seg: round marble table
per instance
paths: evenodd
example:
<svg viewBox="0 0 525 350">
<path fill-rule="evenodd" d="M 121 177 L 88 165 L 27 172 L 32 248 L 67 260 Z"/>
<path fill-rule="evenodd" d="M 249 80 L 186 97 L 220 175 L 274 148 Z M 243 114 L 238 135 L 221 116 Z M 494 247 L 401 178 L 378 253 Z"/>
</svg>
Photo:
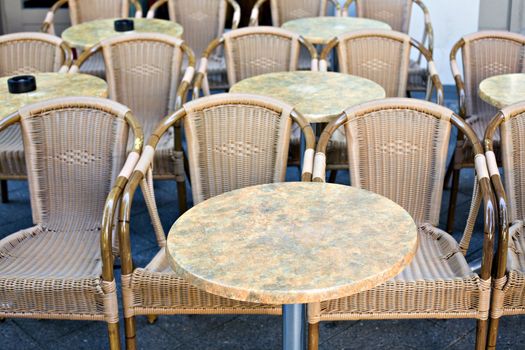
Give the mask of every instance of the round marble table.
<svg viewBox="0 0 525 350">
<path fill-rule="evenodd" d="M 226 193 L 200 203 L 180 217 L 170 230 L 167 248 L 169 262 L 176 274 L 197 287 L 213 294 L 241 301 L 271 304 L 283 304 L 283 349 L 304 349 L 304 304 L 348 296 L 374 287 L 393 277 L 409 264 L 415 254 L 418 242 L 416 225 L 409 214 L 398 205 L 382 196 L 353 187 L 333 184 L 296 182 L 272 184 L 250 187 Z"/>
<path fill-rule="evenodd" d="M 295 71 L 272 73 L 256 76 L 240 81 L 231 87 L 230 92 L 256 94 L 279 99 L 293 106 L 311 123 L 327 123 L 339 116 L 345 109 L 351 106 L 372 100 L 385 98 L 385 91 L 379 84 L 367 79 L 342 73 L 328 72 Z"/>
<path fill-rule="evenodd" d="M 509 74 L 493 76 L 483 80 L 480 84 L 478 92 L 481 99 L 490 104 L 500 109 L 510 105 L 521 101 L 525 101 L 525 73 L 516 73 L 514 74 Z"/>
<path fill-rule="evenodd" d="M 62 38 L 71 46 L 76 48 L 85 49 L 89 48 L 103 40 L 118 35 L 126 35 L 127 33 L 144 32 L 156 32 L 178 37 L 182 36 L 183 28 L 180 24 L 170 21 L 157 19 L 135 18 L 131 18 L 134 22 L 135 30 L 130 32 L 116 32 L 114 29 L 114 23 L 115 19 L 109 19 L 95 20 L 70 27 L 62 33 Z"/>
<path fill-rule="evenodd" d="M 296 19 L 284 23 L 281 28 L 283 28 L 299 34 L 309 41 L 314 44 L 326 44 L 335 37 L 348 32 L 367 29 L 381 29 L 390 30 L 391 28 L 388 24 L 380 21 L 363 18 L 349 17 L 335 17 L 313 17 Z"/>
<path fill-rule="evenodd" d="M 108 96 L 108 87 L 106 82 L 99 78 L 90 75 L 84 74 L 52 73 L 39 73 L 34 75 L 36 79 L 37 90 L 31 92 L 19 94 L 13 94 L 9 93 L 7 83 L 8 77 L 0 78 L 0 118 L 15 112 L 23 106 L 34 103 L 53 98 L 71 96 L 91 96 L 104 98 Z"/>
</svg>

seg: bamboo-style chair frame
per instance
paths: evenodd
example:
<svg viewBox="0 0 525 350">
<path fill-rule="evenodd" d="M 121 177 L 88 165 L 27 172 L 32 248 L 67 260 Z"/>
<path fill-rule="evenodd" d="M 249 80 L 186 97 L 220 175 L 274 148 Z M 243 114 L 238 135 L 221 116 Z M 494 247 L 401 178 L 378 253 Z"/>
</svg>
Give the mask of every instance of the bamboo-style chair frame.
<svg viewBox="0 0 525 350">
<path fill-rule="evenodd" d="M 525 49 L 525 35 L 503 31 L 482 31 L 462 37 L 453 47 L 450 54 L 450 64 L 452 73 L 454 77 L 457 90 L 459 105 L 459 115 L 475 129 L 478 138 L 482 139 L 490 120 L 498 112 L 496 108 L 481 100 L 478 95 L 479 83 L 484 79 L 495 75 L 522 72 L 525 68 L 522 62 L 522 56 Z M 457 196 L 459 188 L 460 172 L 462 168 L 472 168 L 474 164 L 470 158 L 472 153 L 471 146 L 459 132 L 453 159 L 447 171 L 447 178 L 452 176 L 452 182 L 447 225 L 447 231 L 451 232 L 453 230 Z M 497 45 L 502 43 L 507 47 L 484 47 L 483 54 L 492 55 L 490 60 L 478 53 L 474 59 L 471 51 L 476 49 L 476 45 Z M 493 145 L 498 164 L 500 161 L 499 132 L 494 135 Z M 464 74 L 462 74 L 457 62 L 457 54 L 462 51 L 463 70 Z M 512 63 L 507 61 L 513 57 L 515 58 L 514 67 L 511 67 Z M 514 49 L 515 57 L 509 54 L 510 49 Z M 472 61 L 481 63 L 476 66 L 472 65 Z M 516 48 L 508 47 L 515 44 Z"/>
<path fill-rule="evenodd" d="M 341 126 L 345 127 L 350 156 L 348 166 L 351 170 L 352 185 L 365 188 L 387 196 L 406 208 L 419 226 L 420 245 L 415 259 L 400 275 L 373 289 L 350 297 L 308 305 L 309 337 L 309 350 L 318 349 L 319 321 L 375 319 L 428 318 L 474 318 L 478 320 L 476 349 L 485 349 L 488 325 L 495 224 L 495 205 L 482 146 L 473 130 L 458 116 L 448 109 L 438 105 L 420 100 L 394 98 L 366 103 L 349 109 L 325 128 L 318 142 L 314 165 L 313 182 L 324 182 L 326 173 L 326 150 L 332 134 Z M 452 236 L 436 228 L 438 222 L 449 137 L 452 126 L 458 127 L 471 141 L 475 150 L 477 178 L 469 215 L 461 242 L 458 244 Z M 480 205 L 483 199 L 484 223 L 483 255 L 480 275 L 472 273 L 464 257 L 468 249 Z M 427 134 L 420 145 L 416 145 L 417 135 L 414 130 L 423 127 L 434 129 L 432 141 Z M 413 166 L 395 167 L 401 163 L 417 162 L 422 168 L 416 178 L 407 178 L 406 171 L 414 171 Z M 433 185 L 429 188 L 414 188 L 421 180 L 421 171 L 427 171 L 429 178 L 425 181 Z M 398 180 L 406 184 L 412 193 L 406 194 L 399 187 Z M 403 145 L 400 134 L 406 128 L 407 142 Z M 377 145 L 365 145 L 367 139 L 376 140 Z M 381 172 L 375 172 L 378 162 L 384 165 Z M 420 157 L 427 158 L 427 165 L 421 164 Z M 423 195 L 428 191 L 432 191 L 433 195 Z M 446 262 L 441 261 L 443 256 L 447 257 Z"/>
<path fill-rule="evenodd" d="M 395 2 L 391 0 L 347 0 L 342 8 L 342 16 L 348 16 L 350 6 L 355 3 L 358 17 L 364 17 L 382 21 L 390 25 L 393 30 L 409 34 L 410 22 L 412 15 L 413 4 L 417 5 L 423 13 L 424 19 L 424 31 L 420 43 L 427 48 L 431 55 L 433 55 L 434 47 L 434 33 L 429 10 L 421 0 L 402 0 L 404 4 L 399 1 Z M 407 89 L 409 91 L 428 91 L 428 85 L 429 71 L 421 66 L 422 62 L 422 55 L 420 54 L 416 60 L 410 62 Z M 395 13 L 385 10 L 385 7 L 390 7 L 396 5 L 399 7 Z M 376 4 L 367 6 L 367 2 L 376 2 Z M 367 12 L 368 6 L 370 7 Z"/>
<path fill-rule="evenodd" d="M 312 7 L 318 11 L 313 12 L 311 8 L 299 7 L 302 5 L 306 5 L 305 1 L 287 0 L 258 0 L 254 5 L 251 12 L 249 26 L 258 26 L 260 8 L 268 1 L 270 1 L 271 14 L 273 26 L 279 27 L 286 22 L 295 19 L 307 17 L 311 17 L 326 16 L 328 8 L 328 1 L 335 7 L 336 15 L 340 15 L 341 7 L 337 0 L 310 0 Z"/>
<path fill-rule="evenodd" d="M 233 9 L 233 13 L 231 29 L 236 30 L 239 26 L 241 15 L 241 9 L 238 3 L 234 0 L 157 0 L 150 8 L 147 14 L 147 18 L 154 18 L 157 10 L 167 4 L 170 20 L 180 23 L 184 28 L 183 38 L 199 58 L 203 53 L 207 46 L 213 39 L 220 38 L 224 33 L 225 29 L 228 6 Z M 228 88 L 226 72 L 226 65 L 222 51 L 217 51 L 209 58 L 208 65 L 208 73 L 210 77 L 210 89 L 224 89 Z M 213 25 L 208 22 L 211 20 Z"/>
<path fill-rule="evenodd" d="M 136 33 L 104 40 L 83 53 L 74 64 L 70 71 L 77 72 L 90 57 L 98 52 L 102 52 L 107 70 L 107 79 L 110 93 L 108 97 L 130 106 L 141 123 L 147 138 L 154 131 L 157 124 L 161 121 L 163 117 L 180 109 L 186 101 L 189 89 L 193 80 L 195 69 L 195 56 L 187 44 L 178 38 L 158 33 Z M 155 102 L 151 108 L 152 101 L 143 101 L 132 93 L 128 93 L 126 89 L 136 90 L 141 94 L 145 91 L 153 91 L 161 85 L 158 79 L 140 79 L 136 83 L 141 85 L 136 87 L 125 85 L 126 79 L 121 78 L 115 68 L 116 60 L 112 57 L 114 48 L 118 48 L 126 45 L 139 45 L 141 44 L 148 45 L 148 49 L 143 53 L 150 59 L 157 59 L 152 53 L 154 49 L 163 50 L 167 47 L 174 51 L 168 63 L 159 61 L 155 62 L 145 61 L 135 67 L 126 67 L 137 75 L 143 74 L 144 71 L 151 72 L 153 78 L 163 69 L 167 70 L 163 76 L 172 78 L 163 86 L 170 91 L 161 91 L 154 96 L 160 98 L 164 95 L 168 98 Z M 167 135 L 161 142 L 156 162 L 159 166 L 159 170 L 153 174 L 157 180 L 177 180 L 179 203 L 181 213 L 186 210 L 186 194 L 184 160 L 181 125 L 177 122 L 174 126 L 174 135 Z M 157 115 L 144 116 L 139 114 L 139 110 L 145 113 L 157 106 L 165 109 Z M 182 72 L 183 61 L 186 65 L 184 76 Z M 127 55 L 136 56 L 133 52 L 128 52 Z M 139 107 L 135 103 L 144 103 Z M 153 84 L 149 87 L 143 84 Z M 175 85 L 180 80 L 179 86 Z M 121 58 L 121 62 L 127 61 Z"/>
<path fill-rule="evenodd" d="M 253 40 L 268 38 L 272 38 L 289 41 L 289 46 L 290 54 L 286 61 L 280 62 L 273 61 L 280 64 L 279 71 L 297 70 L 299 63 L 299 53 L 301 47 L 305 47 L 311 55 L 311 71 L 318 71 L 318 56 L 317 51 L 313 45 L 301 36 L 289 31 L 280 28 L 260 26 L 262 27 L 250 27 L 239 29 L 226 33 L 220 38 L 214 39 L 208 46 L 204 52 L 197 72 L 195 78 L 193 95 L 193 99 L 199 98 L 201 89 L 205 95 L 210 95 L 210 89 L 207 76 L 207 67 L 209 58 L 219 47 L 224 46 L 229 85 L 233 85 L 243 79 L 249 78 L 251 76 L 266 73 L 275 72 L 276 68 L 268 69 L 262 69 L 261 71 L 244 73 L 240 77 L 235 73 L 236 69 L 241 66 L 242 62 L 236 62 L 232 53 L 232 47 L 237 41 L 249 38 Z M 271 50 L 275 48 L 267 46 L 263 48 L 264 52 L 264 56 L 273 57 Z M 251 62 L 247 62 L 246 66 L 253 68 L 255 65 Z M 252 54 L 256 60 L 261 57 Z"/>
<path fill-rule="evenodd" d="M 108 326 L 110 349 L 120 349 L 119 318 L 116 287 L 113 268 L 114 258 L 112 247 L 113 221 L 120 198 L 129 177 L 141 154 L 143 142 L 142 129 L 129 110 L 124 106 L 110 100 L 86 97 L 69 97 L 50 100 L 25 107 L 18 112 L 0 120 L 0 132 L 13 125 L 20 123 L 25 137 L 29 174 L 31 202 L 35 226 L 10 235 L 0 241 L 0 299 L 3 306 L 0 312 L 0 318 L 27 318 L 104 321 Z M 76 204 L 68 216 L 58 208 L 63 205 L 44 200 L 50 190 L 42 190 L 41 186 L 50 186 L 53 181 L 63 184 L 59 179 L 44 181 L 37 177 L 48 176 L 59 177 L 64 176 L 61 169 L 73 165 L 77 169 L 105 157 L 110 168 L 93 165 L 91 171 L 98 171 L 100 176 L 115 177 L 107 180 L 108 194 L 99 194 L 99 200 L 106 203 L 98 214 L 92 203 L 84 202 L 85 198 L 75 198 Z M 70 125 L 69 129 L 82 133 L 86 130 L 94 130 L 95 115 L 99 125 L 113 123 L 113 128 L 120 131 L 111 136 L 122 140 L 106 140 L 109 144 L 105 154 L 97 154 L 90 150 L 87 158 L 80 155 L 83 150 L 68 149 L 72 142 L 83 142 L 61 130 L 48 129 L 45 136 L 49 150 L 45 150 L 32 143 L 40 124 L 32 125 L 38 117 L 41 124 L 54 123 L 53 118 L 60 119 L 73 110 L 87 115 L 73 116 L 86 125 Z M 134 134 L 134 146 L 127 159 L 125 150 L 118 142 L 128 138 L 128 130 Z M 61 196 L 71 196 L 71 192 L 65 191 L 57 194 L 55 199 L 61 202 Z M 79 186 L 83 179 L 67 178 L 74 183 L 68 186 Z M 75 241 L 62 241 L 70 235 L 79 236 L 85 234 Z M 109 131 L 91 131 L 102 136 Z M 91 145 L 85 147 L 99 148 L 101 144 Z M 94 188 L 80 190 L 93 193 Z M 43 239 L 38 239 L 39 235 L 48 235 Z M 120 161 L 124 164 L 119 174 Z M 71 198 L 62 200 L 71 204 Z M 19 253 L 21 249 L 29 257 Z M 37 165 L 43 161 L 47 166 Z M 72 137 L 73 141 L 63 139 Z"/>
<path fill-rule="evenodd" d="M 525 112 L 525 103 L 518 103 L 507 107 L 496 114 L 487 127 L 484 143 L 489 172 L 498 204 L 499 220 L 498 245 L 495 266 L 493 270 L 493 281 L 489 331 L 487 349 L 496 349 L 499 321 L 502 316 L 525 314 L 525 271 L 523 263 L 524 248 L 523 223 L 524 218 L 523 203 L 524 194 L 520 180 L 523 175 L 523 150 L 521 146 Z M 494 146 L 495 135 L 501 131 L 501 155 L 507 191 L 505 191 L 499 171 Z"/>
<path fill-rule="evenodd" d="M 190 102 L 177 112 L 165 118 L 150 138 L 124 192 L 121 208 L 118 228 L 121 252 L 123 300 L 126 334 L 126 343 L 129 349 L 135 348 L 135 315 L 216 314 L 260 314 L 281 315 L 281 307 L 239 302 L 220 297 L 198 290 L 176 276 L 172 271 L 165 256 L 166 238 L 156 207 L 153 190 L 152 169 L 155 150 L 158 141 L 167 130 L 175 124 L 184 121 L 188 145 L 194 202 L 198 203 L 225 190 L 222 186 L 227 179 L 217 180 L 222 184 L 213 190 L 200 185 L 208 180 L 203 177 L 212 176 L 215 180 L 217 175 L 202 175 L 203 167 L 200 150 L 201 144 L 206 142 L 217 143 L 220 149 L 219 153 L 237 152 L 237 157 L 266 157 L 275 151 L 275 163 L 271 160 L 274 171 L 266 181 L 285 181 L 287 146 L 292 122 L 298 123 L 305 136 L 306 147 L 302 177 L 302 181 L 310 181 L 312 175 L 315 138 L 312 128 L 306 120 L 291 107 L 279 101 L 259 96 L 240 94 L 220 94 Z M 146 268 L 135 268 L 133 264 L 130 241 L 130 218 L 133 195 L 140 185 L 147 203 L 160 250 Z M 253 113 L 252 117 L 244 115 L 243 124 L 251 119 L 258 120 L 258 113 L 271 113 L 279 125 L 274 131 L 280 134 L 275 136 L 278 143 L 272 150 L 261 148 L 266 156 L 249 150 L 245 153 L 239 146 L 246 142 L 241 148 L 259 149 L 259 144 L 244 140 L 248 134 L 262 135 L 261 130 L 269 127 L 270 120 L 266 119 L 261 127 L 248 130 L 222 130 L 214 132 L 199 124 L 204 122 L 204 114 L 213 119 L 230 118 L 232 113 L 246 113 Z M 232 174 L 238 171 L 245 173 L 253 172 L 253 169 L 239 169 L 231 164 L 218 164 L 222 159 L 220 155 L 215 155 L 214 167 L 231 167 Z M 243 187 L 252 182 L 265 181 L 260 179 L 253 180 L 252 176 L 244 176 L 240 181 L 225 187 Z M 203 128 L 216 136 L 206 135 L 206 140 L 198 138 L 198 131 Z M 228 155 L 228 161 L 235 163 L 234 156 Z M 203 153 L 208 152 L 208 148 L 202 145 Z M 262 138 L 259 142 L 267 142 L 267 137 Z M 213 109 L 220 114 L 211 115 Z M 227 148 L 226 143 L 236 147 Z M 156 316 L 150 317 L 151 322 Z"/>
<path fill-rule="evenodd" d="M 52 35 L 41 33 L 24 32 L 4 35 L 0 36 L 0 76 L 7 76 L 45 72 L 57 72 L 64 73 L 68 71 L 72 63 L 73 55 L 71 48 L 61 39 Z M 3 203 L 8 202 L 8 189 L 7 180 L 23 180 L 27 178 L 27 174 L 24 157 L 22 137 L 16 125 L 0 135 L 0 170 L 1 198 Z"/>
</svg>

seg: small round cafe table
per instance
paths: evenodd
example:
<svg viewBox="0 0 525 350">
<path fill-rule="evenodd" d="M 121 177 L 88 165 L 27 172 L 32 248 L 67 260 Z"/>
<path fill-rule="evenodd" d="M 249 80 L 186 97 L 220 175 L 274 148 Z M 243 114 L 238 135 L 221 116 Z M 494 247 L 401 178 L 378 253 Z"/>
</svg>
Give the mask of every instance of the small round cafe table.
<svg viewBox="0 0 525 350">
<path fill-rule="evenodd" d="M 70 96 L 89 96 L 105 98 L 108 96 L 108 87 L 106 82 L 99 78 L 90 75 L 82 74 L 56 73 L 40 73 L 36 74 L 32 74 L 36 79 L 37 90 L 31 92 L 18 94 L 9 93 L 7 83 L 9 77 L 4 77 L 0 78 L 0 118 L 15 112 L 23 106 L 49 99 L 54 98 Z"/>
<path fill-rule="evenodd" d="M 305 345 L 305 304 L 349 296 L 374 287 L 397 275 L 414 257 L 418 243 L 416 226 L 410 215 L 397 204 L 382 196 L 354 187 L 322 183 L 301 183 L 297 182 L 261 185 L 228 192 L 200 203 L 180 217 L 171 228 L 168 238 L 167 253 L 170 264 L 177 275 L 204 291 L 231 299 L 248 302 L 283 305 L 283 350 L 303 350 Z"/>
<path fill-rule="evenodd" d="M 117 19 L 105 19 L 92 21 L 73 26 L 65 30 L 62 34 L 62 38 L 72 47 L 83 49 L 87 49 L 95 45 L 101 41 L 108 38 L 119 35 L 125 35 L 129 33 L 144 32 L 156 32 L 178 37 L 182 36 L 183 28 L 180 24 L 170 21 L 157 19 L 135 18 L 130 18 L 134 23 L 134 31 L 126 32 L 118 32 L 114 30 L 114 21 Z"/>
<path fill-rule="evenodd" d="M 231 86 L 230 92 L 256 94 L 279 99 L 293 106 L 311 123 L 328 123 L 337 117 L 347 108 L 354 105 L 377 99 L 385 98 L 385 90 L 378 84 L 370 80 L 361 77 L 340 73 L 330 72 L 293 71 L 264 74 L 245 79 Z"/>
<path fill-rule="evenodd" d="M 365 18 L 347 17 L 313 17 L 296 19 L 284 23 L 281 27 L 301 35 L 302 36 L 313 44 L 326 44 L 335 37 L 345 33 L 355 31 L 367 29 L 379 29 L 390 30 L 391 28 L 388 24 L 380 21 Z"/>
<path fill-rule="evenodd" d="M 517 73 L 515 74 L 509 74 L 493 76 L 483 80 L 479 86 L 479 95 L 482 100 L 500 109 L 521 101 L 525 101 L 525 73 Z"/>
</svg>

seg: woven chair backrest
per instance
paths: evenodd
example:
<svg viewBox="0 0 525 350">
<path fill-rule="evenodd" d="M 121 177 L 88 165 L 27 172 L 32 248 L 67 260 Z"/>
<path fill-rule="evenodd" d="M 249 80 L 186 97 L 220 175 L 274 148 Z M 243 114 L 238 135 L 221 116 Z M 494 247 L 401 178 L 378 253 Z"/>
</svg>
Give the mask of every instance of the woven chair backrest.
<svg viewBox="0 0 525 350">
<path fill-rule="evenodd" d="M 224 32 L 228 5 L 226 0 L 168 0 L 169 17 L 171 20 L 181 24 L 184 29 L 183 37 L 185 41 L 192 49 L 199 58 L 208 45 L 213 39 L 220 38 Z"/>
<path fill-rule="evenodd" d="M 128 17 L 130 8 L 128 0 L 68 0 L 71 23 L 73 25 L 80 24 L 86 22 L 100 19 Z"/>
<path fill-rule="evenodd" d="M 291 20 L 308 17 L 312 17 L 325 16 L 327 11 L 327 0 L 270 0 L 272 23 L 275 26 L 280 26 L 286 22 Z"/>
<path fill-rule="evenodd" d="M 450 118 L 453 112 L 441 106 L 417 100 L 410 103 L 408 99 L 390 99 L 382 104 L 364 105 L 347 110 L 348 121 L 345 125 L 345 133 L 348 146 L 349 164 L 352 185 L 380 194 L 396 202 L 411 214 L 416 223 L 438 225 L 451 126 Z"/>
<path fill-rule="evenodd" d="M 65 59 L 63 51 L 60 47 L 62 40 L 59 38 L 51 35 L 40 33 L 18 33 L 0 36 L 0 76 L 7 76 L 45 72 L 55 72 L 59 70 L 63 64 Z"/>
<path fill-rule="evenodd" d="M 249 186 L 277 182 L 283 182 L 285 178 L 292 121 L 290 107 L 278 101 L 258 96 L 231 94 L 222 94 L 205 99 L 193 101 L 185 105 L 187 115 L 184 121 L 185 133 L 187 141 L 193 198 L 195 204 L 225 192 Z"/>
<path fill-rule="evenodd" d="M 338 56 L 340 71 L 344 73 L 360 76 L 371 80 L 379 84 L 385 89 L 386 97 L 405 97 L 406 91 L 411 45 L 409 36 L 400 32 L 375 30 L 373 31 L 362 31 L 346 34 L 339 37 L 339 42 L 336 47 L 336 51 Z"/>
<path fill-rule="evenodd" d="M 143 127 L 145 138 L 149 137 L 157 125 L 165 116 L 174 111 L 175 107 L 177 89 L 181 79 L 181 69 L 184 53 L 181 47 L 182 40 L 166 35 L 154 33 L 141 33 L 105 40 L 102 44 L 102 50 L 106 67 L 106 74 L 109 87 L 109 97 L 129 107 Z"/>
<path fill-rule="evenodd" d="M 523 62 L 523 58 L 525 46 L 525 36 L 518 34 L 506 32 L 480 32 L 463 37 L 464 43 L 462 50 L 462 55 L 466 100 L 467 115 L 476 115 L 489 119 L 497 113 L 497 109 L 482 100 L 478 94 L 478 87 L 482 80 L 495 75 L 523 72 L 524 67 Z"/>
<path fill-rule="evenodd" d="M 357 16 L 376 20 L 384 22 L 390 25 L 393 30 L 408 34 L 410 25 L 413 2 L 412 0 L 356 0 L 356 8 Z"/>
<path fill-rule="evenodd" d="M 298 69 L 299 54 L 301 46 L 298 35 L 279 28 L 269 27 L 250 27 L 237 30 L 224 34 L 224 48 L 227 68 L 228 78 L 230 86 L 241 80 L 254 76 L 268 73 L 286 71 L 294 71 Z"/>
<path fill-rule="evenodd" d="M 125 118 L 128 108 L 109 100 L 85 97 L 72 97 L 50 100 L 25 107 L 20 110 L 22 131 L 28 176 L 32 210 L 34 222 L 58 231 L 67 230 L 73 233 L 78 230 L 99 230 L 106 198 L 125 160 L 127 139 L 129 129 Z"/>
</svg>

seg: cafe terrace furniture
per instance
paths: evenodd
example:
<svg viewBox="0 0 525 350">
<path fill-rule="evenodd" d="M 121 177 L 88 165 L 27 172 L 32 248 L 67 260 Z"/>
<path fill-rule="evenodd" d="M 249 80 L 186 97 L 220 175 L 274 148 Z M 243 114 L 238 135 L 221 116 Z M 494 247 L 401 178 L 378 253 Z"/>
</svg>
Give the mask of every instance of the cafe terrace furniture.
<svg viewBox="0 0 525 350">
<path fill-rule="evenodd" d="M 250 77 L 267 73 L 286 71 L 294 71 L 298 69 L 300 48 L 305 47 L 310 53 L 311 70 L 318 70 L 317 52 L 314 46 L 297 34 L 280 28 L 263 26 L 259 27 L 249 27 L 235 30 L 224 34 L 221 38 L 215 39 L 210 43 L 204 52 L 195 78 L 193 99 L 199 98 L 201 88 L 206 96 L 210 94 L 207 73 L 208 61 L 213 52 L 222 47 L 224 51 L 229 86 L 233 86 L 237 82 Z"/>
<path fill-rule="evenodd" d="M 429 11 L 425 4 L 420 0 L 347 0 L 342 9 L 342 16 L 348 16 L 350 6 L 355 3 L 357 16 L 367 18 L 378 20 L 389 24 L 393 30 L 409 34 L 413 4 L 417 5 L 423 13 L 424 19 L 424 32 L 421 42 L 429 51 L 432 56 L 434 45 L 434 34 Z M 407 88 L 408 91 L 425 91 L 429 92 L 429 72 L 426 68 L 422 66 L 422 55 L 419 55 L 417 60 L 410 60 Z"/>
<path fill-rule="evenodd" d="M 59 0 L 49 10 L 43 22 L 41 30 L 46 33 L 55 34 L 54 23 L 54 13 L 65 4 L 68 4 L 71 23 L 72 27 L 85 22 L 89 22 L 94 20 L 108 18 L 124 18 L 129 16 L 130 12 L 130 4 L 135 8 L 135 17 L 139 18 L 142 17 L 142 9 L 138 0 Z M 83 72 L 104 78 L 104 67 L 100 56 L 95 56 L 84 67 Z M 70 45 L 79 49 L 83 49 L 85 47 L 78 47 Z"/>
<path fill-rule="evenodd" d="M 250 17 L 250 26 L 257 26 L 259 19 L 259 12 L 261 7 L 265 2 L 269 1 L 271 10 L 272 26 L 279 27 L 288 21 L 300 18 L 311 17 L 326 16 L 329 2 L 336 8 L 336 15 L 340 15 L 340 5 L 338 0 L 258 0 L 253 7 Z"/>
<path fill-rule="evenodd" d="M 250 187 L 226 193 L 201 203 L 176 221 L 169 233 L 167 249 L 168 259 L 176 274 L 192 285 L 209 293 L 245 302 L 283 305 L 283 350 L 305 350 L 305 304 L 352 295 L 372 288 L 401 272 L 410 262 L 416 253 L 418 242 L 417 228 L 409 214 L 397 204 L 379 195 L 353 187 L 329 184 L 295 182 L 272 184 Z"/>
<path fill-rule="evenodd" d="M 523 51 L 525 47 L 525 36 L 504 31 L 482 31 L 462 37 L 454 46 L 450 54 L 450 63 L 458 94 L 460 116 L 474 129 L 478 138 L 483 139 L 487 127 L 491 119 L 496 114 L 497 109 L 481 99 L 479 95 L 479 84 L 486 78 L 497 75 L 523 72 L 524 68 L 523 61 Z M 454 217 L 459 186 L 460 172 L 462 168 L 469 168 L 473 167 L 472 145 L 459 133 L 453 160 L 449 167 L 448 174 L 452 175 L 452 185 L 447 226 L 447 231 L 452 232 L 454 225 Z M 494 152 L 499 164 L 501 160 L 499 132 L 495 133 L 493 141 Z M 456 57 L 460 50 L 462 55 L 463 74 L 461 74 Z"/>
<path fill-rule="evenodd" d="M 195 60 L 193 52 L 182 40 L 173 36 L 157 33 L 130 33 L 126 35 L 114 37 L 104 40 L 90 49 L 85 51 L 72 67 L 71 71 L 77 71 L 90 56 L 98 52 L 102 53 L 106 68 L 107 81 L 109 86 L 109 98 L 124 104 L 130 108 L 143 127 L 145 137 L 149 138 L 160 121 L 166 116 L 181 108 L 186 99 L 187 92 L 193 79 Z M 155 159 L 155 168 L 154 175 L 156 179 L 175 179 L 178 185 L 179 203 L 182 212 L 186 209 L 185 178 L 181 126 L 180 123 L 163 136 L 159 142 Z M 185 73 L 182 68 L 184 60 L 187 62 Z M 134 147 L 130 142 L 128 148 Z M 161 21 L 168 23 L 174 22 Z"/>
<path fill-rule="evenodd" d="M 140 155 L 143 141 L 140 126 L 127 108 L 113 101 L 91 97 L 71 97 L 48 100 L 24 107 L 0 121 L 0 132 L 12 125 L 19 124 L 24 138 L 25 153 L 28 169 L 29 188 L 34 226 L 9 235 L 0 241 L 0 318 L 15 318 L 56 319 L 102 321 L 108 323 L 109 349 L 120 349 L 119 316 L 116 287 L 114 278 L 112 244 L 113 218 L 126 182 Z M 135 146 L 126 161 L 128 132 L 133 132 Z"/>
<path fill-rule="evenodd" d="M 499 320 L 502 316 L 525 314 L 525 242 L 523 221 L 525 217 L 525 192 L 523 188 L 523 181 L 525 165 L 523 161 L 523 136 L 525 125 L 525 103 L 521 102 L 504 108 L 493 118 L 487 128 L 484 142 L 489 171 L 497 198 L 499 213 L 499 227 L 497 259 L 493 275 L 493 293 L 491 305 L 490 324 L 488 342 L 488 349 L 495 349 L 496 345 Z M 497 138 L 500 142 L 502 163 L 497 164 L 494 149 L 494 141 L 499 130 L 501 136 Z M 499 172 L 498 165 L 502 165 L 504 170 L 505 189 Z"/>
<path fill-rule="evenodd" d="M 525 73 L 515 73 L 513 74 L 507 74 L 499 75 L 487 78 L 482 81 L 479 86 L 479 95 L 481 99 L 497 108 L 502 109 L 506 107 L 525 100 Z"/>
<path fill-rule="evenodd" d="M 491 291 L 491 276 L 495 223 L 495 206 L 482 145 L 469 125 L 447 108 L 425 101 L 401 98 L 392 98 L 363 104 L 349 109 L 325 128 L 318 142 L 314 166 L 314 181 L 325 182 L 326 152 L 328 143 L 335 130 L 344 126 L 349 153 L 347 166 L 350 171 L 351 185 L 380 194 L 396 202 L 409 212 L 419 228 L 419 248 L 413 261 L 403 272 L 380 286 L 352 296 L 308 305 L 308 321 L 310 325 L 310 350 L 317 349 L 319 333 L 319 321 L 414 318 L 477 318 L 476 349 L 485 349 Z M 448 233 L 437 228 L 439 222 L 441 202 L 450 134 L 454 125 L 473 143 L 476 168 L 476 175 L 472 204 L 460 244 Z M 471 271 L 465 258 L 481 201 L 483 205 L 484 232 L 481 274 Z M 389 235 L 390 231 L 384 231 L 385 238 Z"/>
<path fill-rule="evenodd" d="M 159 0 L 152 5 L 147 14 L 147 18 L 153 18 L 157 9 L 167 3 L 170 20 L 181 24 L 185 30 L 183 37 L 186 43 L 190 46 L 197 57 L 200 57 L 208 45 L 213 39 L 219 38 L 224 34 L 228 9 L 229 5 L 234 11 L 231 27 L 232 31 L 238 28 L 241 17 L 241 12 L 239 4 L 233 0 Z M 226 64 L 224 58 L 223 52 L 219 51 L 214 53 L 209 59 L 208 64 L 208 76 L 211 89 L 227 89 L 228 85 L 226 71 Z"/>
<path fill-rule="evenodd" d="M 438 104 L 442 104 L 444 100 L 443 88 L 430 52 L 422 45 L 404 33 L 388 30 L 365 30 L 361 31 L 346 33 L 331 40 L 329 44 L 324 48 L 320 58 L 320 70 L 324 72 L 327 68 L 327 61 L 329 53 L 334 49 L 339 63 L 339 69 L 341 73 L 351 74 L 369 79 L 381 85 L 386 90 L 386 97 L 405 97 L 407 90 L 407 79 L 409 70 L 411 49 L 413 48 L 423 55 L 427 63 L 433 87 L 436 89 Z M 337 171 L 346 168 L 348 163 L 346 140 L 342 129 L 335 132 L 334 137 L 328 147 L 327 160 L 327 167 L 331 172 L 330 182 L 334 182 Z"/>
<path fill-rule="evenodd" d="M 166 239 L 155 203 L 151 169 L 158 140 L 175 124 L 183 121 L 187 141 L 193 200 L 197 204 L 222 193 L 249 186 L 284 181 L 287 166 L 288 148 L 292 123 L 298 123 L 305 134 L 306 148 L 302 179 L 310 182 L 315 142 L 313 131 L 307 121 L 290 106 L 273 99 L 245 94 L 219 94 L 189 102 L 180 110 L 163 120 L 151 137 L 124 193 L 120 214 L 119 236 L 121 253 L 123 304 L 127 345 L 133 349 L 135 342 L 135 315 L 217 314 L 262 314 L 281 315 L 281 308 L 274 305 L 240 302 L 208 293 L 193 286 L 171 270 L 166 254 Z M 140 184 L 146 200 L 159 246 L 159 252 L 146 267 L 133 267 L 130 246 L 130 218 L 133 194 Z"/>
<path fill-rule="evenodd" d="M 99 78 L 90 75 L 80 74 L 52 73 L 35 73 L 35 69 L 27 66 L 27 70 L 16 70 L 22 74 L 32 74 L 36 79 L 37 89 L 33 92 L 18 94 L 9 94 L 7 83 L 9 77 L 0 78 L 0 120 L 26 105 L 45 100 L 65 96 L 84 96 L 107 97 L 107 84 Z M 7 180 L 25 180 L 27 176 L 26 159 L 25 161 L 23 139 L 18 124 L 14 124 L 0 134 L 0 179 L 2 183 L 2 202 L 8 202 Z M 41 61 L 46 61 L 43 55 Z M 56 67 L 62 66 L 57 63 Z M 22 58 L 19 62 L 23 63 Z M 0 52 L 2 51 L 0 44 Z"/>
</svg>

